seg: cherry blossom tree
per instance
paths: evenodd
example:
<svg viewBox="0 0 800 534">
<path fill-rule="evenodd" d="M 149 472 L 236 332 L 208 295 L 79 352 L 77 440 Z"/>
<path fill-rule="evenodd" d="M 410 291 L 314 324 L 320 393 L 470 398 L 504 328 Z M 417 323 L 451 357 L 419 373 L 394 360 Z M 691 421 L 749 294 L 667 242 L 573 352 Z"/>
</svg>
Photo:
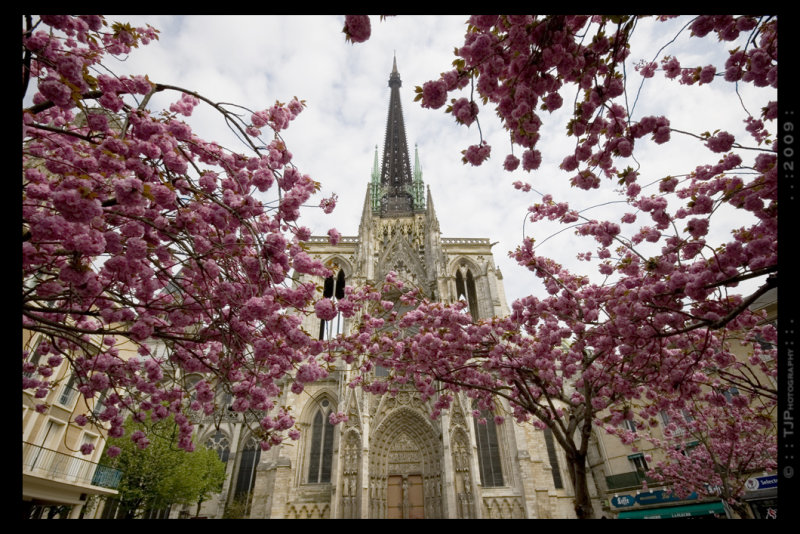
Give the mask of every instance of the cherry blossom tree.
<svg viewBox="0 0 800 534">
<path fill-rule="evenodd" d="M 615 191 L 617 203 L 627 207 L 605 220 L 589 219 L 565 199 L 546 194 L 528 209 L 531 223 L 555 221 L 596 242 L 596 251 L 578 254 L 579 260 L 594 261 L 597 271 L 574 274 L 552 259 L 539 255 L 530 237 L 511 255 L 541 281 L 544 296 L 531 295 L 513 303 L 511 317 L 474 324 L 455 307 L 423 302 L 417 310 L 392 319 L 404 333 L 390 333 L 384 320 L 366 314 L 356 335 L 341 346 L 350 359 L 366 353 L 365 371 L 375 362 L 395 370 L 385 383 L 363 380 L 370 391 L 384 392 L 398 381 L 411 383 L 430 396 L 441 387 L 441 408 L 448 406 L 448 389 L 466 390 L 489 408 L 491 395 L 507 398 L 517 418 L 550 427 L 569 459 L 577 517 L 592 517 L 584 463 L 593 425 L 613 431 L 639 407 L 639 416 L 649 421 L 659 399 L 669 399 L 669 409 L 718 405 L 719 384 L 751 383 L 755 371 L 775 375 L 775 359 L 742 362 L 730 351 L 729 338 L 754 332 L 762 317 L 748 310 L 756 299 L 777 285 L 777 149 L 775 140 L 777 69 L 777 20 L 773 17 L 697 16 L 679 30 L 709 48 L 712 40 L 731 45 L 723 65 L 685 66 L 674 56 L 638 60 L 634 68 L 645 81 L 660 71 L 668 82 L 684 85 L 688 106 L 693 85 L 729 84 L 732 92 L 745 86 L 759 92 L 762 102 L 755 116 L 745 106 L 725 111 L 741 115 L 747 139 L 703 123 L 704 133 L 676 130 L 666 115 L 633 115 L 633 75 L 625 68 L 640 16 L 470 16 L 463 45 L 457 48 L 453 68 L 415 89 L 422 107 L 443 110 L 464 126 L 476 125 L 480 141 L 462 152 L 464 164 L 481 165 L 491 158 L 491 147 L 480 130 L 480 110 L 491 106 L 509 136 L 512 152 L 503 159 L 504 170 L 534 173 L 542 166 L 542 134 L 546 121 L 567 104 L 566 138 L 570 141 L 559 165 L 568 182 L 575 190 Z M 760 382 L 748 391 L 748 401 L 707 411 L 704 439 L 709 462 L 696 462 L 689 477 L 685 461 L 662 465 L 660 473 L 683 488 L 684 479 L 696 484 L 713 479 L 721 466 L 737 477 L 754 468 L 768 468 L 776 439 L 773 431 L 753 432 L 744 425 L 726 435 L 722 422 L 738 416 L 753 423 L 774 416 L 775 388 Z M 707 150 L 710 161 L 678 161 L 675 169 L 642 169 L 635 154 L 668 144 L 676 135 L 691 139 Z M 736 293 L 736 285 L 757 278 L 762 285 L 744 297 Z M 369 25 L 353 17 L 345 25 L 359 28 L 359 43 L 369 37 Z M 515 181 L 516 188 L 526 192 L 539 185 Z M 731 487 L 724 496 L 734 501 L 739 493 Z M 765 326 L 762 331 L 774 339 L 774 326 Z M 743 461 L 751 454 L 758 462 Z"/>
<path fill-rule="evenodd" d="M 93 404 L 102 402 L 102 409 L 75 417 L 77 424 L 108 423 L 110 438 L 124 435 L 123 413 L 130 413 L 138 422 L 161 420 L 171 415 L 180 429 L 179 446 L 192 451 L 192 433 L 198 416 L 215 414 L 215 394 L 220 387 L 234 395 L 232 410 L 248 414 L 264 449 L 281 441 L 294 422 L 287 408 L 274 406 L 284 382 L 298 389 L 328 372 L 311 362 L 323 347 L 300 328 L 303 313 L 313 313 L 314 284 L 292 284 L 293 273 L 326 275 L 330 272 L 306 254 L 300 244 L 311 232 L 298 224 L 299 208 L 320 186 L 296 168 L 281 135 L 305 104 L 296 99 L 255 111 L 211 101 L 193 90 L 155 83 L 146 76 L 115 76 L 104 62 L 108 57 L 123 57 L 159 38 L 153 27 L 136 28 L 97 16 L 24 16 L 23 23 L 22 327 L 40 341 L 23 352 L 23 387 L 39 399 L 47 395 L 54 369 L 67 361 L 77 379 L 76 388 Z M 211 106 L 242 142 L 238 152 L 198 137 L 186 121 L 197 105 Z M 176 95 L 168 110 L 147 107 L 156 92 Z M 332 210 L 336 198 L 325 200 L 325 211 Z M 138 354 L 128 354 L 124 346 L 132 345 Z M 49 407 L 41 402 L 35 408 L 43 413 Z"/>
<path fill-rule="evenodd" d="M 726 385 L 708 389 L 691 402 L 682 400 L 680 409 L 673 407 L 661 410 L 663 421 L 668 421 L 663 437 L 657 437 L 644 431 L 643 437 L 664 453 L 666 458 L 658 459 L 648 474 L 655 481 L 668 483 L 672 492 L 681 498 L 695 492 L 700 497 L 718 496 L 728 503 L 733 513 L 742 518 L 748 518 L 747 505 L 740 499 L 745 494 L 747 478 L 775 470 L 777 466 L 777 420 L 775 403 L 737 390 Z"/>
<path fill-rule="evenodd" d="M 668 455 L 652 474 L 671 483 L 682 496 L 695 491 L 707 494 L 712 486 L 737 508 L 748 473 L 775 467 L 775 391 L 765 376 L 776 374 L 772 351 L 757 351 L 758 366 L 735 359 L 729 345 L 740 340 L 725 328 L 712 333 L 701 328 L 673 337 L 654 336 L 646 345 L 640 333 L 627 336 L 642 345 L 642 355 L 624 343 L 615 346 L 614 339 L 626 336 L 610 321 L 600 327 L 584 324 L 577 302 L 584 298 L 602 298 L 594 287 L 573 280 L 575 298 L 552 297 L 534 302 L 534 297 L 514 303 L 510 317 L 473 322 L 464 301 L 452 305 L 426 300 L 419 290 L 406 285 L 391 272 L 380 288 L 349 289 L 337 307 L 356 324 L 352 332 L 333 341 L 327 359 L 341 358 L 356 371 L 350 385 L 378 395 L 395 394 L 406 387 L 416 388 L 431 405 L 433 419 L 449 408 L 456 393 L 463 392 L 477 403 L 474 415 L 479 418 L 484 411 L 495 412 L 495 423 L 502 424 L 495 400 L 503 399 L 515 421 L 549 429 L 567 457 L 566 469 L 575 492 L 576 517 L 593 518 L 588 463 L 594 432 L 599 429 L 618 436 L 626 444 L 643 437 L 667 451 L 683 451 L 686 444 L 673 439 L 691 434 L 650 435 L 645 432 L 662 412 L 686 414 L 700 450 L 717 450 L 700 462 L 700 454 L 687 463 L 684 456 Z M 731 390 L 735 382 L 742 390 L 730 404 L 721 392 Z M 635 418 L 644 432 L 634 433 L 622 424 Z M 760 316 L 744 310 L 737 320 L 746 322 L 759 320 Z M 774 337 L 774 328 L 768 325 L 751 329 Z M 375 378 L 376 365 L 389 370 L 386 378 Z M 531 314 L 532 305 L 539 313 Z"/>
</svg>

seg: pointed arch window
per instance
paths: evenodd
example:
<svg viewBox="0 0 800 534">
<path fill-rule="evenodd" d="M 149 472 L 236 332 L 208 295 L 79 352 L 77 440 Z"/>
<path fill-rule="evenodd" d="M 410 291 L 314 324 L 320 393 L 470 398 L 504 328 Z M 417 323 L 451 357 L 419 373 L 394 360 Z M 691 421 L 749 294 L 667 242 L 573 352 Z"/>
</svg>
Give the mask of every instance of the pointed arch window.
<svg viewBox="0 0 800 534">
<path fill-rule="evenodd" d="M 346 282 L 346 278 L 343 270 L 339 269 L 337 273 L 326 278 L 323 287 L 323 297 L 335 300 L 344 298 L 344 290 Z M 343 323 L 341 312 L 337 312 L 337 316 L 329 321 L 320 319 L 320 323 L 319 340 L 328 340 L 333 338 L 342 333 Z"/>
<path fill-rule="evenodd" d="M 493 414 L 485 410 L 481 410 L 480 417 L 474 417 L 479 462 L 481 483 L 483 487 L 496 487 L 504 485 L 501 457 L 500 444 L 498 438 L 497 430 Z"/>
<path fill-rule="evenodd" d="M 222 431 L 218 430 L 206 440 L 205 446 L 216 451 L 221 462 L 227 463 L 230 452 L 230 445 L 227 436 Z"/>
<path fill-rule="evenodd" d="M 478 311 L 478 301 L 474 278 L 470 269 L 462 267 L 456 271 L 456 285 L 457 299 L 464 299 L 467 303 L 470 314 L 474 320 L 478 320 L 479 316 Z"/>
<path fill-rule="evenodd" d="M 331 405 L 327 399 L 323 399 L 312 420 L 310 440 L 307 483 L 330 483 L 331 477 L 333 454 L 333 442 L 334 428 L 329 419 L 331 411 Z"/>
<path fill-rule="evenodd" d="M 555 489 L 563 489 L 564 485 L 561 475 L 557 452 L 554 441 L 552 431 L 549 427 L 544 429 L 544 435 L 547 452 L 552 474 L 553 481 Z"/>
<path fill-rule="evenodd" d="M 241 454 L 240 462 L 235 485 L 234 498 L 239 499 L 252 493 L 253 485 L 255 480 L 256 468 L 260 459 L 260 449 L 255 439 L 250 438 Z"/>
</svg>

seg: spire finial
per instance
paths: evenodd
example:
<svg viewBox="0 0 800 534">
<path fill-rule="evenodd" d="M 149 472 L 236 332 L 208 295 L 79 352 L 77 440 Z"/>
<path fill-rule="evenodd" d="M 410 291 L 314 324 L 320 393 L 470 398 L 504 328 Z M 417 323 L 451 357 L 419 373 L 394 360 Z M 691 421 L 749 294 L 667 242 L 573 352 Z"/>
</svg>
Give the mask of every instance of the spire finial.
<svg viewBox="0 0 800 534">
<path fill-rule="evenodd" d="M 393 67 L 391 73 L 390 72 L 389 85 L 391 87 L 400 87 L 402 84 L 397 66 L 396 59 L 396 52 L 393 58 Z"/>
</svg>

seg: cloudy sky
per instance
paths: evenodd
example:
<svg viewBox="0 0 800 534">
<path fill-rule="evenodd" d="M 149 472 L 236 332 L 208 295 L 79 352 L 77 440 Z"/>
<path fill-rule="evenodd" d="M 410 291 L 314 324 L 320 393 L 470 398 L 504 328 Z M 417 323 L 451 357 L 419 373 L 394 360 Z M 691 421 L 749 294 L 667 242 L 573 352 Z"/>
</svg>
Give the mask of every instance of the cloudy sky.
<svg viewBox="0 0 800 534">
<path fill-rule="evenodd" d="M 530 294 L 543 295 L 540 282 L 506 255 L 526 236 L 535 236 L 539 254 L 549 256 L 579 272 L 596 273 L 589 264 L 575 260 L 577 253 L 595 250 L 594 242 L 556 226 L 524 224 L 527 207 L 549 192 L 557 200 L 565 200 L 589 218 L 610 217 L 617 221 L 629 208 L 621 204 L 608 204 L 615 195 L 579 192 L 567 186 L 570 176 L 557 168 L 571 146 L 565 142 L 566 111 L 542 117 L 542 165 L 536 173 L 502 171 L 502 163 L 511 146 L 492 109 L 484 108 L 480 115 L 482 135 L 493 146 L 491 159 L 478 168 L 461 163 L 461 150 L 479 141 L 478 128 L 459 125 L 441 110 L 422 109 L 413 99 L 415 87 L 451 68 L 454 48 L 463 44 L 467 16 L 424 16 L 372 17 L 372 38 L 363 44 L 350 44 L 343 39 L 343 16 L 216 16 L 111 16 L 109 20 L 127 21 L 137 26 L 148 23 L 161 31 L 160 40 L 135 51 L 122 63 L 108 65 L 118 74 L 147 74 L 152 81 L 182 86 L 217 101 L 235 103 L 257 111 L 295 96 L 306 101 L 307 107 L 283 135 L 299 169 L 323 185 L 315 203 L 335 192 L 340 198 L 335 212 L 326 216 L 317 208 L 306 209 L 300 221 L 319 236 L 334 226 L 344 235 L 356 235 L 376 145 L 382 150 L 389 100 L 388 76 L 395 56 L 403 84 L 400 91 L 412 164 L 414 145 L 418 145 L 425 184 L 429 185 L 444 237 L 485 237 L 495 241 L 495 259 L 504 276 L 508 301 Z M 667 46 L 689 19 L 680 19 L 661 24 L 643 23 L 637 27 L 628 69 L 628 106 L 634 120 L 650 114 L 667 114 L 673 128 L 696 133 L 724 129 L 743 139 L 743 105 L 755 115 L 763 103 L 744 90 L 737 96 L 731 85 L 719 80 L 701 87 L 685 87 L 657 76 L 646 81 L 635 99 L 642 79 L 631 67 L 636 61 L 676 55 L 684 66 L 722 65 L 727 54 L 715 39 L 691 39 L 685 31 Z M 719 158 L 689 136 L 673 135 L 674 141 L 657 147 L 647 142 L 636 144 L 642 184 L 689 172 L 699 163 L 714 164 Z M 199 108 L 189 121 L 198 134 L 242 151 L 220 120 Z M 516 179 L 529 182 L 534 190 L 524 194 L 511 186 Z M 575 92 L 562 95 L 566 104 L 573 100 Z M 175 97 L 151 104 L 167 106 Z"/>
</svg>

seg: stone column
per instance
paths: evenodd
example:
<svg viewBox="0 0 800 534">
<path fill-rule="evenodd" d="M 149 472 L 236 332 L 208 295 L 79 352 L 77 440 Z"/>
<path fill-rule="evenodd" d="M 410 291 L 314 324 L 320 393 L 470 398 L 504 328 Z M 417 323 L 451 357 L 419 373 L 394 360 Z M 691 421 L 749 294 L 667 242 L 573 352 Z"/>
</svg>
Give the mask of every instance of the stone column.
<svg viewBox="0 0 800 534">
<path fill-rule="evenodd" d="M 286 517 L 287 507 L 292 480 L 292 476 L 291 461 L 287 458 L 283 457 L 279 457 L 275 464 L 273 481 L 271 510 L 269 516 L 271 518 L 282 519 Z"/>
<path fill-rule="evenodd" d="M 367 398 L 366 409 L 362 410 L 361 420 L 362 424 L 360 468 L 356 487 L 361 491 L 360 507 L 362 520 L 370 518 L 370 512 L 372 505 L 371 501 L 370 482 L 369 464 L 370 456 L 370 436 L 371 418 L 369 411 L 368 403 L 373 402 L 377 402 L 377 398 Z"/>
<path fill-rule="evenodd" d="M 454 469 L 450 439 L 450 418 L 449 413 L 444 412 L 441 416 L 442 440 L 442 503 L 443 507 L 442 514 L 443 518 L 457 518 L 456 495 L 456 490 L 454 480 Z"/>
</svg>

